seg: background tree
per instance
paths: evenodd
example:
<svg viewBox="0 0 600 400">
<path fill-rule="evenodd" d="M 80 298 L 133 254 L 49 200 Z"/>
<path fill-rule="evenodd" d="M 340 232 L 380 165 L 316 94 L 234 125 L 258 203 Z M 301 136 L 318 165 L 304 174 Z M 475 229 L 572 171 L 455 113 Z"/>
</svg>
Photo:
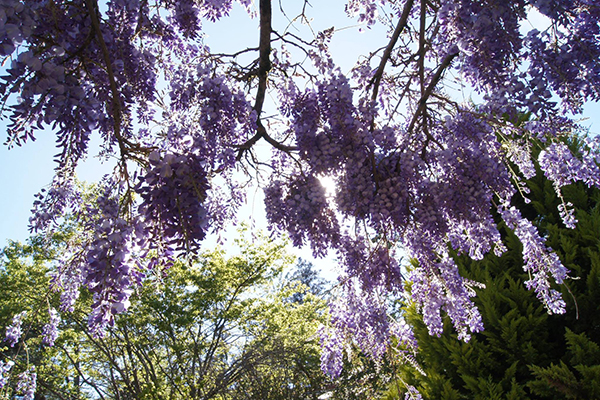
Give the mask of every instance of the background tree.
<svg viewBox="0 0 600 400">
<path fill-rule="evenodd" d="M 287 274 L 285 278 L 286 282 L 295 282 L 304 285 L 312 295 L 323 298 L 327 291 L 331 285 L 328 281 L 322 278 L 319 273 L 314 267 L 314 264 L 299 257 L 294 269 Z M 304 299 L 305 293 L 299 292 L 292 296 L 290 300 L 293 302 L 302 303 Z"/>
<path fill-rule="evenodd" d="M 223 249 L 203 254 L 196 264 L 173 263 L 168 281 L 161 276 L 148 277 L 131 307 L 131 313 L 121 315 L 103 337 L 95 337 L 87 329 L 86 317 L 93 301 L 88 293 L 83 292 L 84 299 L 79 304 L 86 307 L 63 313 L 61 337 L 50 351 L 38 345 L 34 329 L 42 329 L 25 318 L 22 326 L 27 332 L 19 341 L 20 350 L 32 348 L 34 352 L 28 352 L 29 363 L 36 363 L 39 398 L 168 399 L 316 399 L 322 392 L 327 379 L 320 370 L 317 328 L 326 318 L 324 301 L 311 294 L 301 282 L 289 281 L 280 286 L 274 286 L 285 270 L 291 269 L 294 259 L 287 251 L 285 242 L 274 242 L 259 234 L 251 239 L 241 238 L 235 241 L 240 253 L 228 257 Z M 31 253 L 31 248 L 13 244 L 4 251 L 10 261 L 1 278 L 14 283 L 6 285 L 0 304 L 9 318 L 27 308 L 30 314 L 38 310 L 48 288 L 52 261 L 57 252 L 51 250 L 43 256 L 34 254 L 36 262 L 28 266 L 23 259 Z M 301 303 L 288 300 L 299 294 L 303 295 Z M 4 352 L 5 359 L 15 359 L 13 352 Z M 24 363 L 14 367 L 19 372 L 29 364 Z M 22 296 L 31 300 L 23 303 Z"/>
<path fill-rule="evenodd" d="M 455 259 L 465 277 L 485 284 L 485 289 L 475 286 L 478 294 L 474 301 L 482 312 L 485 331 L 472 337 L 468 343 L 460 342 L 446 317 L 445 329 L 440 338 L 431 336 L 412 306 L 408 315 L 419 344 L 418 361 L 426 376 L 406 365 L 400 369 L 400 378 L 417 387 L 426 399 L 590 399 L 600 397 L 600 362 L 598 358 L 600 286 L 600 191 L 577 183 L 563 188 L 563 198 L 558 197 L 553 183 L 539 174 L 526 184 L 532 190 L 527 196 L 532 202 L 518 205 L 558 255 L 569 270 L 570 279 L 560 288 L 566 303 L 567 313 L 563 315 L 549 315 L 523 283 L 532 278 L 523 270 L 522 245 L 512 232 L 500 222 L 508 249 L 501 257 L 489 253 L 482 261 L 473 261 L 463 255 L 454 254 Z M 572 202 L 578 222 L 574 229 L 565 228 L 557 208 L 564 201 Z M 396 398 L 397 392 L 393 386 L 387 398 Z"/>
<path fill-rule="evenodd" d="M 50 243 L 45 239 L 33 237 L 25 244 L 11 242 L 0 252 L 0 326 L 11 328 L 14 316 L 26 312 L 21 323 L 21 336 L 12 342 L 7 332 L 2 331 L 1 356 L 0 361 L 5 365 L 10 362 L 15 363 L 9 372 L 16 377 L 26 371 L 32 371 L 32 366 L 37 376 L 37 390 L 36 399 L 82 399 L 87 397 L 83 392 L 82 382 L 78 377 L 77 366 L 68 359 L 60 349 L 76 346 L 82 337 L 81 332 L 71 330 L 65 321 L 60 322 L 64 330 L 62 336 L 49 338 L 54 335 L 49 330 L 51 310 L 58 309 L 60 302 L 57 294 L 50 290 L 50 274 L 52 270 L 52 263 L 72 232 L 66 226 L 62 231 L 55 234 Z M 22 390 L 17 390 L 17 384 L 21 379 L 7 381 L 5 386 L 0 389 L 0 398 L 11 398 L 15 394 L 24 394 Z"/>
</svg>

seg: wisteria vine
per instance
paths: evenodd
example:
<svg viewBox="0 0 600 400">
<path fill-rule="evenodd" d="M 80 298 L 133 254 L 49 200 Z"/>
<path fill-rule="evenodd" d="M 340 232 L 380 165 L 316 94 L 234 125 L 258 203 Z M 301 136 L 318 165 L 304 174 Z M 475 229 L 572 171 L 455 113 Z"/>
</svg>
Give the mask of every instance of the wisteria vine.
<svg viewBox="0 0 600 400">
<path fill-rule="evenodd" d="M 340 373 L 344 343 L 350 339 L 377 360 L 400 331 L 388 315 L 387 299 L 405 296 L 405 280 L 411 280 L 411 295 L 432 335 L 441 333 L 443 315 L 449 317 L 463 341 L 484 328 L 472 300 L 474 283 L 463 280 L 451 256 L 452 250 L 478 260 L 491 250 L 500 255 L 505 249 L 493 215 L 498 214 L 523 243 L 525 267 L 532 277 L 527 283 L 551 313 L 564 313 L 564 303 L 553 285 L 568 279 L 568 272 L 531 223 L 516 209 L 514 198 L 527 196 L 526 180 L 534 176 L 537 163 L 562 199 L 561 188 L 578 180 L 599 187 L 598 141 L 587 137 L 576 154 L 566 145 L 579 129 L 569 113 L 578 114 L 586 101 L 600 100 L 600 6 L 594 0 L 443 0 L 423 1 L 349 0 L 345 11 L 365 27 L 387 25 L 389 44 L 360 58 L 349 74 L 343 74 L 328 50 L 334 29 L 303 37 L 279 25 L 270 0 L 237 0 L 250 16 L 257 15 L 257 47 L 230 54 L 212 53 L 203 31 L 203 21 L 219 22 L 229 16 L 234 0 L 162 1 L 136 0 L 116 1 L 76 0 L 72 1 L 4 0 L 0 1 L 0 56 L 6 69 L 0 80 L 3 116 L 8 118 L 7 145 L 23 145 L 49 125 L 57 136 L 57 174 L 50 188 L 37 196 L 30 225 L 34 231 L 52 231 L 65 216 L 73 216 L 86 232 L 59 264 L 53 285 L 63 290 L 63 311 L 72 307 L 80 287 L 88 287 L 95 299 L 89 327 L 98 335 L 128 306 L 133 289 L 148 270 L 167 264 L 175 257 L 194 256 L 207 234 L 220 230 L 235 216 L 249 182 L 264 188 L 267 217 L 273 231 L 289 234 L 295 246 L 309 245 L 317 257 L 335 252 L 343 271 L 330 326 L 322 330 L 323 370 L 335 377 Z M 104 180 L 94 197 L 79 191 L 73 180 L 73 171 L 89 152 L 89 139 L 94 133 L 103 137 L 102 154 L 117 159 L 116 171 Z M 450 76 L 473 88 L 482 100 L 477 104 L 456 100 L 448 86 Z M 527 29 L 527 18 L 535 11 L 550 21 L 546 30 Z M 408 277 L 400 267 L 399 248 L 418 263 Z M 568 200 L 558 208 L 567 227 L 577 224 Z M 19 316 L 6 333 L 10 344 L 19 342 Z M 46 343 L 53 343 L 58 317 L 52 312 Z M 335 183 L 335 193 L 327 192 L 320 181 L 326 177 Z M 296 20 L 308 22 L 308 2 Z M 537 161 L 532 158 L 535 148 L 543 149 Z M 23 383 L 22 391 L 28 393 L 34 384 Z"/>
</svg>

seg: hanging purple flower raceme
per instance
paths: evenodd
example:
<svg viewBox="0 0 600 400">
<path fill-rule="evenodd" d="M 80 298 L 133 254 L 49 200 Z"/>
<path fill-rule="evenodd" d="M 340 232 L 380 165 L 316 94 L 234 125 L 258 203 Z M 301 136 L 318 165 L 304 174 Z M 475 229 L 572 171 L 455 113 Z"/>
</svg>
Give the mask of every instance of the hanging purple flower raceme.
<svg viewBox="0 0 600 400">
<path fill-rule="evenodd" d="M 29 220 L 30 227 L 30 231 L 37 233 L 45 231 L 57 225 L 68 209 L 77 203 L 80 195 L 74 184 L 74 174 L 62 170 L 60 173 L 56 174 L 48 190 L 44 189 L 39 193 L 35 195 L 35 199 L 33 204 L 32 215 Z"/>
<path fill-rule="evenodd" d="M 568 1 L 545 2 L 539 1 L 536 5 L 540 11 L 553 19 L 553 23 L 557 24 L 558 28 L 541 32 L 534 30 L 530 31 L 527 35 L 525 43 L 529 50 L 527 55 L 530 61 L 529 71 L 533 82 L 544 88 L 550 88 L 561 97 L 564 109 L 580 113 L 583 102 L 590 100 L 597 101 L 600 97 L 600 28 L 597 22 L 600 17 L 600 11 L 597 5 L 590 1 L 570 0 Z"/>
<path fill-rule="evenodd" d="M 26 370 L 18 375 L 18 379 L 16 389 L 17 393 L 21 394 L 23 400 L 34 400 L 37 383 L 37 375 L 35 372 L 35 367 L 31 367 L 30 369 Z"/>
<path fill-rule="evenodd" d="M 192 154 L 184 155 L 169 153 L 162 155 L 156 151 L 149 155 L 150 165 L 134 190 L 141 196 L 141 202 L 137 209 L 144 222 L 146 235 L 144 244 L 156 249 L 159 242 L 174 250 L 196 250 L 206 234 L 208 223 L 206 210 L 203 204 L 206 199 L 209 186 L 204 167 L 204 160 Z"/>
<path fill-rule="evenodd" d="M 323 256 L 331 246 L 336 246 L 339 239 L 339 228 L 337 219 L 327 200 L 325 189 L 319 180 L 313 176 L 306 177 L 298 175 L 286 184 L 279 181 L 275 181 L 265 189 L 265 202 L 267 217 L 270 223 L 276 226 L 280 231 L 289 233 L 292 243 L 296 246 L 301 246 L 308 242 L 316 256 Z"/>
<path fill-rule="evenodd" d="M 330 322 L 333 328 L 345 335 L 347 340 L 351 340 L 366 354 L 372 357 L 375 361 L 379 361 L 386 351 L 390 340 L 390 323 L 387 313 L 387 299 L 381 294 L 373 292 L 368 292 L 355 288 L 351 280 L 344 279 L 342 299 L 330 304 Z"/>
<path fill-rule="evenodd" d="M 70 251 L 63 253 L 57 263 L 56 271 L 52 274 L 51 287 L 61 293 L 60 298 L 60 310 L 67 312 L 73 312 L 75 303 L 79 296 L 80 290 L 84 283 L 84 276 L 83 272 L 85 268 L 85 250 L 80 250 L 74 254 Z"/>
<path fill-rule="evenodd" d="M 174 1 L 174 10 L 172 20 L 173 24 L 176 25 L 186 38 L 194 39 L 199 35 L 201 23 L 199 16 L 200 11 L 197 6 L 196 2 L 189 0 L 181 0 L 179 1 Z"/>
<path fill-rule="evenodd" d="M 559 292 L 551 288 L 550 278 L 560 285 L 567 277 L 568 270 L 564 267 L 557 254 L 545 245 L 545 241 L 539 234 L 534 226 L 526 219 L 522 217 L 520 212 L 516 208 L 505 202 L 498 210 L 502 218 L 508 227 L 512 229 L 523 245 L 523 250 L 524 270 L 530 273 L 531 279 L 525 282 L 529 290 L 533 289 L 540 300 L 545 306 L 549 314 L 561 314 L 565 312 L 565 303 Z"/>
<path fill-rule="evenodd" d="M 321 368 L 328 375 L 334 378 L 340 375 L 342 369 L 345 344 L 349 342 L 355 343 L 363 352 L 371 357 L 376 361 L 380 361 L 388 347 L 392 328 L 387 315 L 386 301 L 376 293 L 370 293 L 354 288 L 351 279 L 346 279 L 343 285 L 344 295 L 330 305 L 330 312 L 331 318 L 329 327 L 322 327 L 319 332 L 321 340 L 322 353 L 321 358 Z M 393 325 L 394 332 L 399 330 Z M 408 337 L 401 337 L 401 341 Z"/>
<path fill-rule="evenodd" d="M 380 288 L 384 288 L 390 292 L 398 292 L 402 290 L 403 284 L 403 278 L 400 266 L 397 260 L 395 249 L 383 239 L 373 243 L 362 238 L 358 238 L 354 239 L 346 235 L 341 238 L 338 251 L 339 255 L 338 258 L 347 275 L 357 279 L 362 289 L 367 292 L 372 292 Z"/>
<path fill-rule="evenodd" d="M 61 320 L 59 315 L 55 308 L 51 307 L 49 311 L 50 320 L 49 323 L 45 324 L 43 328 L 42 339 L 42 343 L 48 346 L 52 347 L 58 337 L 59 332 L 58 330 L 58 326 Z"/>
<path fill-rule="evenodd" d="M 320 359 L 321 363 L 321 369 L 324 373 L 332 378 L 340 377 L 343 367 L 343 359 L 345 346 L 345 342 L 344 338 L 339 336 L 339 332 L 334 328 L 322 326 L 319 330 L 320 343 L 321 349 L 321 355 Z"/>
<path fill-rule="evenodd" d="M 465 281 L 458 273 L 458 268 L 451 257 L 446 255 L 439 261 L 424 258 L 422 254 L 416 257 L 420 265 L 411 271 L 409 279 L 412 282 L 410 288 L 411 297 L 417 306 L 431 335 L 440 336 L 443 331 L 443 324 L 441 311 L 445 312 L 450 318 L 458 334 L 459 339 L 466 341 L 470 340 L 471 333 L 482 331 L 484 327 L 479 311 L 471 300 L 475 295 L 474 290 L 468 287 L 469 282 Z"/>
<path fill-rule="evenodd" d="M 423 163 L 413 152 L 395 153 L 385 158 L 376 153 L 375 157 L 370 159 L 361 169 L 371 180 L 366 188 L 357 176 L 358 169 L 348 167 L 345 178 L 352 180 L 344 182 L 339 193 L 339 200 L 341 204 L 346 204 L 344 208 L 353 209 L 347 206 L 362 199 L 362 207 L 357 203 L 357 212 L 362 208 L 368 209 L 367 215 L 371 225 L 377 232 L 386 231 L 391 233 L 387 235 L 398 237 L 391 232 L 398 232 L 399 227 L 406 225 L 410 219 L 411 197 L 414 185 L 418 179 L 418 172 Z M 362 190 L 358 191 L 357 187 L 347 195 L 342 194 L 341 190 L 350 190 L 355 182 L 361 184 Z M 349 177 L 348 173 L 353 173 Z"/>
<path fill-rule="evenodd" d="M 90 84 L 82 79 L 79 60 L 72 55 L 84 48 L 88 60 L 99 58 L 99 49 L 94 41 L 88 46 L 82 46 L 86 41 L 90 31 L 90 21 L 86 18 L 84 4 L 25 2 L 20 11 L 9 18 L 15 18 L 19 26 L 23 20 L 26 24 L 22 29 L 27 30 L 28 34 L 24 32 L 20 40 L 29 45 L 17 47 L 18 56 L 0 82 L 0 92 L 6 96 L 11 92 L 21 92 L 21 101 L 12 107 L 8 129 L 8 142 L 19 145 L 29 138 L 33 138 L 34 125 L 39 129 L 45 124 L 58 128 L 57 133 L 62 150 L 57 158 L 62 167 L 73 166 L 86 153 L 90 132 L 97 127 L 104 117 L 98 110 L 102 109 L 100 100 Z"/>
<path fill-rule="evenodd" d="M 458 48 L 463 72 L 475 86 L 482 89 L 489 85 L 495 88 L 504 86 L 505 80 L 513 70 L 515 63 L 518 59 L 521 46 L 521 40 L 519 30 L 519 20 L 524 19 L 526 14 L 525 10 L 526 2 L 522 0 L 509 2 L 501 0 L 490 0 L 483 2 L 471 0 L 448 0 L 442 2 L 437 14 L 439 20 L 440 32 L 436 40 L 435 45 L 442 54 L 453 53 Z"/>
<path fill-rule="evenodd" d="M 92 310 L 88 320 L 89 327 L 94 335 L 102 335 L 105 328 L 114 324 L 114 315 L 125 311 L 129 305 L 129 298 L 133 291 L 133 286 L 140 283 L 141 276 L 137 266 L 131 255 L 135 230 L 135 221 L 126 221 L 122 216 L 118 194 L 113 183 L 109 179 L 104 185 L 101 192 L 96 201 L 96 207 L 89 206 L 81 212 L 80 218 L 91 235 L 81 259 L 74 259 L 75 263 L 80 262 L 81 273 L 83 277 L 83 283 L 93 295 Z"/>
<path fill-rule="evenodd" d="M 4 361 L 0 361 L 0 389 L 4 388 L 8 381 L 10 371 L 14 365 L 13 361 L 10 360 L 5 362 Z"/>
<path fill-rule="evenodd" d="M 527 140 L 521 143 L 508 139 L 503 144 L 506 149 L 507 158 L 519 168 L 519 171 L 525 179 L 532 179 L 536 174 L 535 166 L 531 158 L 531 145 Z"/>
<path fill-rule="evenodd" d="M 406 387 L 407 391 L 405 394 L 404 400 L 422 400 L 423 398 L 421 394 L 419 392 L 415 387 L 411 385 L 407 385 Z"/>
<path fill-rule="evenodd" d="M 360 162 L 367 157 L 365 149 L 371 144 L 367 138 L 368 134 L 365 128 L 357 119 L 357 111 L 352 102 L 353 93 L 347 78 L 340 74 L 318 83 L 318 92 L 308 89 L 303 93 L 298 93 L 294 90 L 285 90 L 283 100 L 290 102 L 284 107 L 284 111 L 292 117 L 292 130 L 296 137 L 296 142 L 302 157 L 309 165 L 313 174 L 329 175 L 338 171 L 351 156 Z"/>
<path fill-rule="evenodd" d="M 242 144 L 246 135 L 252 136 L 256 129 L 256 115 L 238 83 L 230 77 L 220 73 L 215 75 L 213 65 L 206 65 L 199 61 L 197 65 L 187 63 L 173 69 L 169 93 L 172 108 L 174 112 L 169 119 L 168 138 L 168 151 L 192 152 L 202 158 L 205 169 L 228 173 L 236 162 L 236 146 Z M 164 143 L 158 143 L 159 147 L 164 148 Z"/>
<path fill-rule="evenodd" d="M 23 320 L 27 314 L 26 310 L 13 316 L 12 323 L 7 328 L 6 326 L 5 340 L 8 341 L 10 346 L 13 347 L 18 343 L 22 335 L 22 324 Z"/>
<path fill-rule="evenodd" d="M 421 371 L 421 368 L 418 363 L 416 358 L 418 351 L 418 343 L 414 334 L 413 328 L 402 318 L 398 320 L 393 320 L 390 324 L 390 334 L 397 342 L 393 348 L 394 352 L 394 355 L 404 362 L 413 365 L 417 370 Z"/>
<path fill-rule="evenodd" d="M 239 176 L 235 174 L 237 152 L 235 148 L 244 142 L 244 137 L 253 135 L 256 130 L 256 115 L 238 84 L 228 76 L 213 71 L 214 66 L 205 64 L 199 60 L 198 64 L 188 63 L 173 69 L 169 92 L 173 113 L 169 115 L 166 133 L 167 140 L 156 142 L 156 146 L 166 154 L 175 154 L 190 158 L 188 164 L 194 168 L 195 179 L 198 183 L 198 189 L 208 185 L 199 180 L 201 175 L 215 177 L 211 190 L 199 198 L 204 205 L 200 212 L 202 229 L 208 230 L 207 221 L 210 220 L 210 229 L 216 231 L 220 229 L 229 221 L 234 220 L 239 208 L 245 200 L 245 193 L 238 182 Z M 201 50 L 192 52 L 200 59 Z"/>
<path fill-rule="evenodd" d="M 558 196 L 562 201 L 558 208 L 561 218 L 566 227 L 574 229 L 577 222 L 574 213 L 573 205 L 569 202 L 565 202 L 562 193 L 561 188 L 566 185 L 573 183 L 577 181 L 582 181 L 590 187 L 593 186 L 600 187 L 600 169 L 595 158 L 598 153 L 598 146 L 597 142 L 587 141 L 594 147 L 588 147 L 584 149 L 581 159 L 577 158 L 564 143 L 552 143 L 540 152 L 538 159 L 540 167 L 548 179 L 553 182 L 555 190 Z"/>
<path fill-rule="evenodd" d="M 552 143 L 540 152 L 538 160 L 541 168 L 547 178 L 554 183 L 557 189 L 580 180 L 589 186 L 600 187 L 600 169 L 595 159 L 588 157 L 581 159 L 576 158 L 566 144 L 562 143 Z"/>
</svg>

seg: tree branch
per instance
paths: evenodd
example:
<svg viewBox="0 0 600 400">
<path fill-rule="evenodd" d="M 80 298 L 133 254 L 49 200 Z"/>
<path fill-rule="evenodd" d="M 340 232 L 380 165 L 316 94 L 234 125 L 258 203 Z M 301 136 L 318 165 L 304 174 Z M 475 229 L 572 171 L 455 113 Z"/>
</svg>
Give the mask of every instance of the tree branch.
<svg viewBox="0 0 600 400">
<path fill-rule="evenodd" d="M 262 138 L 277 149 L 285 151 L 291 151 L 296 149 L 295 147 L 283 145 L 268 135 L 267 131 L 262 122 L 261 115 L 265 98 L 268 79 L 268 74 L 271 68 L 270 54 L 271 52 L 271 36 L 272 30 L 271 23 L 272 17 L 271 0 L 260 0 L 260 28 L 259 51 L 259 65 L 257 75 L 259 79 L 258 88 L 255 101 L 253 108 L 257 115 L 256 119 L 257 129 L 257 133 L 251 138 L 244 143 L 238 146 L 238 153 L 236 159 L 239 161 L 242 157 L 244 152 L 248 150 L 257 142 Z"/>
<path fill-rule="evenodd" d="M 121 134 L 122 110 L 120 101 L 120 97 L 113 69 L 109 51 L 101 31 L 100 22 L 97 12 L 96 13 L 97 3 L 93 0 L 85 0 L 85 4 L 88 9 L 93 29 L 96 33 L 96 37 L 101 50 L 109 81 L 110 89 L 112 96 L 112 105 L 111 109 L 114 120 L 114 127 L 115 135 L 118 141 L 123 154 L 125 144 L 121 142 Z"/>
<path fill-rule="evenodd" d="M 92 31 L 96 33 L 96 38 L 101 50 L 104 63 L 106 67 L 106 72 L 108 77 L 111 96 L 111 113 L 114 121 L 113 125 L 114 135 L 119 147 L 121 158 L 120 168 L 127 181 L 129 182 L 129 172 L 128 174 L 126 159 L 131 159 L 143 164 L 144 160 L 132 153 L 137 152 L 149 153 L 154 149 L 150 148 L 145 148 L 139 144 L 130 141 L 124 137 L 121 130 L 123 119 L 123 108 L 120 99 L 120 94 L 112 66 L 111 56 L 103 36 L 101 29 L 100 19 L 97 12 L 98 5 L 96 0 L 85 0 L 86 8 L 88 9 L 92 26 Z"/>
<path fill-rule="evenodd" d="M 105 398 L 101 390 L 97 386 L 96 384 L 86 378 L 86 376 L 79 366 L 79 362 L 72 358 L 72 357 L 66 348 L 62 346 L 56 346 L 61 349 L 67 357 L 85 384 L 86 384 L 93 388 L 95 392 L 99 395 L 100 399 L 104 400 Z"/>
<path fill-rule="evenodd" d="M 446 56 L 440 65 L 432 78 L 432 79 L 419 100 L 418 107 L 414 115 L 408 128 L 408 132 L 412 131 L 417 120 L 421 113 L 425 110 L 428 98 L 430 97 L 435 87 L 441 78 L 446 69 L 449 67 L 452 61 L 459 53 L 455 52 L 456 53 L 451 53 Z"/>
<path fill-rule="evenodd" d="M 271 33 L 272 29 L 271 24 L 272 15 L 271 6 L 271 0 L 260 0 L 260 29 L 259 52 L 259 71 L 258 69 L 259 84 L 254 106 L 253 108 L 257 114 L 257 123 L 260 123 L 260 117 L 262 110 L 266 93 L 268 74 L 271 68 L 270 54 L 271 50 Z"/>
<path fill-rule="evenodd" d="M 373 89 L 372 100 L 376 100 L 386 63 L 390 58 L 393 50 L 402 32 L 408 23 L 408 18 L 414 2 L 413 0 L 408 0 L 405 5 L 400 19 L 385 50 L 379 65 L 370 82 L 369 87 L 372 83 Z"/>
</svg>

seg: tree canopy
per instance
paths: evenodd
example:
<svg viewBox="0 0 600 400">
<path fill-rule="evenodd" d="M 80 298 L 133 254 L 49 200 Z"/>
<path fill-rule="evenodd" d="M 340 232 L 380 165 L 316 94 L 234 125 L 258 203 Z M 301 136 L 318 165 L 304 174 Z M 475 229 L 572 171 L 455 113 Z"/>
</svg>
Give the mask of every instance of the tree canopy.
<svg viewBox="0 0 600 400">
<path fill-rule="evenodd" d="M 283 241 L 272 242 L 262 234 L 251 238 L 241 237 L 234 240 L 239 250 L 230 256 L 222 249 L 203 253 L 195 265 L 176 261 L 171 267 L 168 280 L 158 275 L 146 279 L 131 304 L 129 313 L 121 314 L 102 337 L 95 337 L 88 331 L 86 320 L 93 301 L 87 289 L 82 289 L 79 300 L 72 312 L 63 312 L 59 322 L 61 331 L 50 344 L 44 335 L 49 318 L 43 307 L 59 307 L 58 295 L 48 292 L 52 262 L 65 243 L 56 237 L 53 247 L 34 237 L 26 246 L 14 241 L 3 250 L 0 265 L 0 324 L 9 326 L 14 315 L 22 315 L 21 336 L 0 351 L 2 355 L 13 363 L 10 372 L 16 378 L 0 390 L 1 400 L 25 394 L 18 383 L 35 372 L 36 398 L 55 399 L 203 399 L 315 399 L 328 389 L 329 379 L 320 371 L 318 326 L 326 321 L 326 302 L 310 292 L 323 290 L 323 283 L 305 261 L 292 270 L 294 259 L 288 252 L 289 246 Z M 302 280 L 316 285 L 305 285 Z"/>
<path fill-rule="evenodd" d="M 256 46 L 226 54 L 212 52 L 202 24 L 228 19 L 234 0 L 69 0 L 3 0 L 0 6 L 0 53 L 6 70 L 0 78 L 3 117 L 8 118 L 7 146 L 24 145 L 47 126 L 57 135 L 56 178 L 36 199 L 30 226 L 36 232 L 52 232 L 67 214 L 85 228 L 58 265 L 55 285 L 64 291 L 62 309 L 72 308 L 78 288 L 85 285 L 94 297 L 89 323 L 91 331 L 100 336 L 130 304 L 130 295 L 151 271 L 172 264 L 176 258 L 196 257 L 207 234 L 221 231 L 236 215 L 251 184 L 264 189 L 267 218 L 274 233 L 287 233 L 295 246 L 309 245 L 316 257 L 335 252 L 341 266 L 339 302 L 332 306 L 332 322 L 323 332 L 323 368 L 334 376 L 340 372 L 343 343 L 348 337 L 375 359 L 382 357 L 391 341 L 410 342 L 410 332 L 388 314 L 387 298 L 402 296 L 405 277 L 399 263 L 399 248 L 419 262 L 410 275 L 412 299 L 422 313 L 430 335 L 443 332 L 442 312 L 448 315 L 461 340 L 484 328 L 468 280 L 463 277 L 450 254 L 457 252 L 478 260 L 491 251 L 498 255 L 507 250 L 493 215 L 497 214 L 523 245 L 524 268 L 531 277 L 525 282 L 549 313 L 564 313 L 566 300 L 550 285 L 568 280 L 568 270 L 518 206 L 528 195 L 527 179 L 534 176 L 532 149 L 544 142 L 538 163 L 561 199 L 561 187 L 578 180 L 595 187 L 600 183 L 598 138 L 588 136 L 576 155 L 564 143 L 564 138 L 579 132 L 575 120 L 584 103 L 600 99 L 600 7 L 595 0 L 347 0 L 339 4 L 365 28 L 380 24 L 388 29 L 387 44 L 359 57 L 352 70 L 344 74 L 328 50 L 335 28 L 318 32 L 299 28 L 313 19 L 309 1 L 237 0 L 257 23 Z M 89 155 L 90 136 L 102 137 L 101 156 L 117 159 L 117 168 L 102 180 L 97 198 L 86 196 L 74 182 L 74 168 Z M 571 203 L 558 204 L 563 224 L 571 229 L 577 222 Z M 478 101 L 463 101 L 452 96 L 456 87 L 473 87 Z M 548 27 L 530 28 L 527 17 L 535 11 L 546 19 Z M 325 177 L 335 183 L 334 193 L 327 192 L 321 182 Z"/>
</svg>

